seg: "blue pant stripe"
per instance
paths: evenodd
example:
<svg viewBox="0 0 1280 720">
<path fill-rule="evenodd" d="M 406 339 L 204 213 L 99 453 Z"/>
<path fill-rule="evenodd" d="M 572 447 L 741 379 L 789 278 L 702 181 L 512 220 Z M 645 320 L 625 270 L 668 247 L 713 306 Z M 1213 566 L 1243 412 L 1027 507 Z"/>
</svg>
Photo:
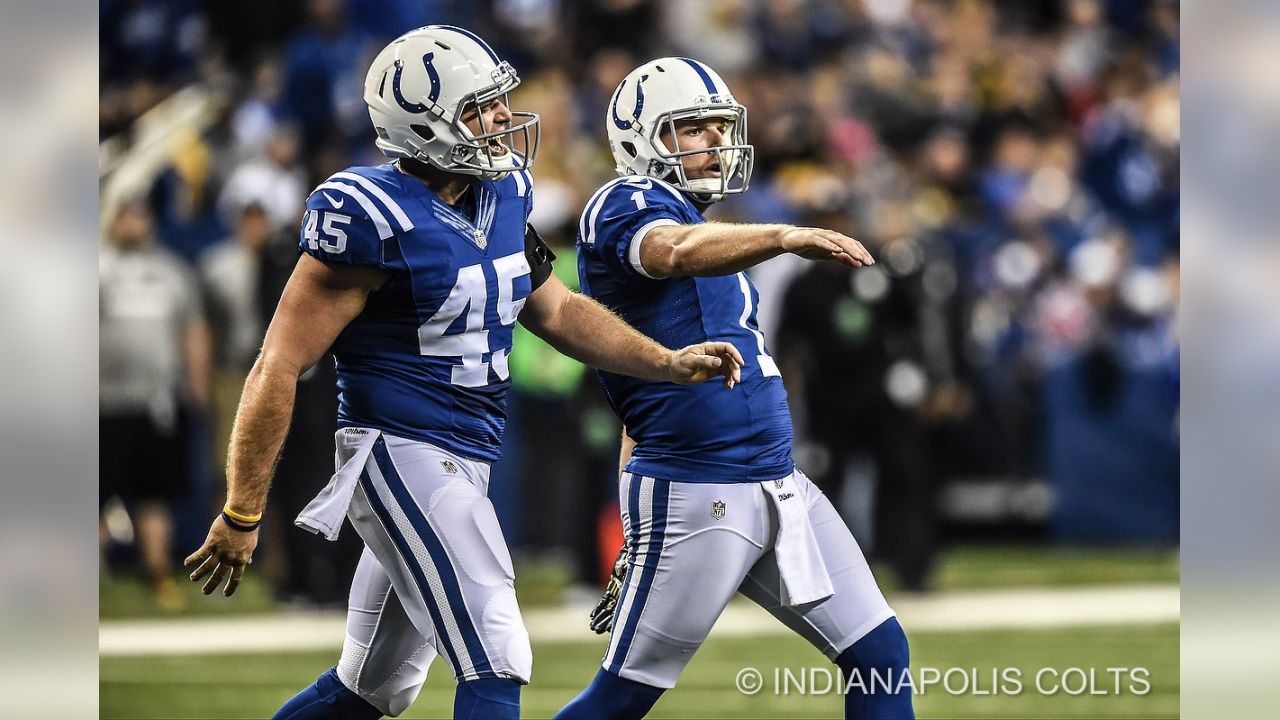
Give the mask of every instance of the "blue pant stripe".
<svg viewBox="0 0 1280 720">
<path fill-rule="evenodd" d="M 653 484 L 651 529 L 643 566 L 639 569 L 640 577 L 633 602 L 611 663 L 608 669 L 616 675 L 620 672 L 632 642 L 659 564 L 666 530 L 670 489 L 670 481 L 655 479 Z M 630 511 L 634 519 L 639 513 L 639 490 L 632 490 Z M 633 524 L 633 536 L 638 544 L 639 523 Z"/>
<path fill-rule="evenodd" d="M 633 559 L 638 550 L 637 546 L 640 529 L 640 521 L 638 507 L 638 496 L 642 477 L 630 473 L 628 481 L 629 485 L 628 497 L 623 500 L 626 504 L 628 519 L 628 532 L 627 548 Z M 629 562 L 613 617 L 612 628 L 616 631 L 624 625 L 621 615 L 628 596 L 631 591 L 631 584 L 635 570 L 634 563 Z"/>
<path fill-rule="evenodd" d="M 361 474 L 361 484 L 373 510 L 388 533 L 413 576 L 426 605 L 429 614 L 453 667 L 460 668 L 459 659 L 447 636 L 442 616 L 423 571 L 409 545 L 392 518 L 377 492 L 368 471 L 364 470 Z"/>
<path fill-rule="evenodd" d="M 382 437 L 375 441 L 372 454 L 393 495 L 426 547 L 439 576 L 453 616 L 471 658 L 474 674 L 484 678 L 495 676 L 479 635 L 475 628 L 462 595 L 457 575 L 443 546 L 397 472 Z M 447 641 L 446 629 L 442 625 L 437 627 L 437 633 Z M 429 592 L 429 588 L 424 588 L 424 593 Z M 459 667 L 458 672 L 462 674 L 463 669 Z"/>
</svg>

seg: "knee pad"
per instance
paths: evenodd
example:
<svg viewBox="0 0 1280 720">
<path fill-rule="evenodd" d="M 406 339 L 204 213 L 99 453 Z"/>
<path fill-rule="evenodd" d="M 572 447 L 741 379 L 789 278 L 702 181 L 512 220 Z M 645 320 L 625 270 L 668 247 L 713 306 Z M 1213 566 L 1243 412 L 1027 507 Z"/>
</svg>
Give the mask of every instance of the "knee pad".
<svg viewBox="0 0 1280 720">
<path fill-rule="evenodd" d="M 410 707 L 417 697 L 426 678 L 426 672 L 435 655 L 435 649 L 426 644 L 408 657 L 396 654 L 379 657 L 370 657 L 370 649 L 363 646 L 348 636 L 345 641 L 337 668 L 337 676 L 344 685 L 366 702 L 375 707 L 388 717 L 397 717 Z"/>
<path fill-rule="evenodd" d="M 514 590 L 504 590 L 492 596 L 484 607 L 482 629 L 487 645 L 497 650 L 500 658 L 490 658 L 494 663 L 500 665 L 505 664 L 505 668 L 494 667 L 502 675 L 523 684 L 528 684 L 531 678 L 532 664 L 531 641 L 519 610 Z"/>
<path fill-rule="evenodd" d="M 513 586 L 514 572 L 511 557 L 491 502 L 478 488 L 461 479 L 448 484 L 432 495 L 427 516 L 432 525 L 438 528 L 441 542 L 446 546 L 451 557 L 458 559 L 459 570 L 472 582 L 485 587 Z"/>
</svg>

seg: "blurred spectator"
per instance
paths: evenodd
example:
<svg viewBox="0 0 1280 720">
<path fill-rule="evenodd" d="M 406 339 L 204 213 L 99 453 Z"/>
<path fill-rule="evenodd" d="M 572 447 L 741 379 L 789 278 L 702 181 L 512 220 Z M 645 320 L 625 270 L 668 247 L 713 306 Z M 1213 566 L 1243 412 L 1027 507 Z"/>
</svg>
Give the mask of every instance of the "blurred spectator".
<svg viewBox="0 0 1280 720">
<path fill-rule="evenodd" d="M 180 260 L 156 245 L 150 213 L 142 203 L 135 201 L 124 205 L 110 224 L 100 255 L 100 507 L 113 496 L 122 500 L 130 510 L 147 582 L 160 606 L 172 610 L 182 599 L 172 579 L 172 533 L 171 504 L 189 491 L 187 429 L 193 412 L 202 411 L 208 401 L 210 344 L 197 285 Z"/>
<path fill-rule="evenodd" d="M 569 4 L 573 11 L 572 28 L 577 31 L 575 39 L 578 54 L 563 56 L 564 62 L 570 62 L 579 57 L 590 57 L 604 49 L 618 49 L 634 55 L 651 54 L 651 50 L 660 44 L 655 32 L 662 7 L 653 0 L 581 0 Z"/>
<path fill-rule="evenodd" d="M 280 104 L 282 89 L 281 67 L 273 57 L 257 63 L 248 81 L 248 91 L 232 114 L 230 131 L 233 145 L 233 156 L 236 161 L 247 161 L 264 153 L 277 134 L 277 128 L 282 120 Z"/>
<path fill-rule="evenodd" d="M 195 3 L 187 0 L 104 0 L 100 8 L 100 132 L 103 138 L 125 130 L 137 117 L 193 76 L 206 40 L 206 24 Z"/>
<path fill-rule="evenodd" d="M 208 249 L 201 258 L 200 271 L 207 294 L 207 302 L 217 350 L 217 368 L 243 376 L 253 364 L 261 344 L 264 330 L 261 318 L 268 312 L 260 307 L 259 286 L 262 271 L 263 255 L 274 233 L 272 222 L 263 206 L 257 202 L 250 202 L 243 205 L 235 221 L 235 235 Z"/>
<path fill-rule="evenodd" d="M 284 58 L 283 109 L 300 128 L 303 147 L 316 148 L 332 143 L 341 144 L 348 151 L 355 149 L 357 139 L 373 138 L 363 97 L 363 86 L 370 40 L 349 28 L 344 3 L 339 0 L 310 0 L 307 4 L 307 26 L 289 42 Z"/>
<path fill-rule="evenodd" d="M 307 192 L 303 173 L 297 166 L 299 149 L 297 133 L 288 126 L 278 128 L 267 145 L 262 157 L 251 158 L 234 170 L 225 182 L 219 201 L 219 209 L 229 226 L 233 225 L 240 210 L 250 203 L 257 203 L 266 214 L 272 232 L 292 231 L 302 215 L 302 204 Z"/>
<path fill-rule="evenodd" d="M 726 0 L 709 4 L 701 0 L 670 0 L 664 9 L 663 36 L 677 54 L 697 57 L 717 69 L 722 75 L 731 76 L 748 69 L 758 55 L 758 44 L 753 42 L 752 3 L 748 0 Z"/>
<path fill-rule="evenodd" d="M 205 23 L 195 3 L 184 0 L 106 0 L 101 7 L 101 77 L 108 82 L 124 81 L 145 78 L 166 83 L 175 83 L 190 76 L 198 62 L 205 39 Z"/>
<path fill-rule="evenodd" d="M 273 239 L 272 223 L 260 203 L 250 202 L 243 207 L 235 221 L 234 234 L 206 250 L 200 259 L 199 270 L 205 294 L 215 351 L 215 362 L 211 395 L 214 467 L 225 468 L 226 453 L 235 412 L 244 382 L 261 345 L 265 329 L 263 318 L 270 312 L 260 307 L 263 300 L 261 286 L 268 243 Z"/>
</svg>

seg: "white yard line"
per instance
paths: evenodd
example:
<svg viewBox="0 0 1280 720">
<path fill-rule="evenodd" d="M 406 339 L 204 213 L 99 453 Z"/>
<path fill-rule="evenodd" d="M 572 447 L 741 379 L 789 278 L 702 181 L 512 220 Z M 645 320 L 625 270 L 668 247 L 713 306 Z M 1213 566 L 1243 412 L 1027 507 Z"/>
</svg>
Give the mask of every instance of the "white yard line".
<svg viewBox="0 0 1280 720">
<path fill-rule="evenodd" d="M 908 632 L 1048 628 L 1176 622 L 1180 616 L 1180 593 L 1177 584 L 1017 589 L 895 596 L 891 601 Z M 329 612 L 173 620 L 110 621 L 101 623 L 99 639 L 100 656 L 170 655 L 335 650 L 341 647 L 345 623 L 343 613 Z M 586 628 L 587 606 L 526 609 L 524 615 L 532 640 L 543 642 L 604 642 Z M 760 608 L 748 602 L 734 602 L 719 619 L 712 634 L 723 637 L 784 634 L 791 632 Z"/>
</svg>

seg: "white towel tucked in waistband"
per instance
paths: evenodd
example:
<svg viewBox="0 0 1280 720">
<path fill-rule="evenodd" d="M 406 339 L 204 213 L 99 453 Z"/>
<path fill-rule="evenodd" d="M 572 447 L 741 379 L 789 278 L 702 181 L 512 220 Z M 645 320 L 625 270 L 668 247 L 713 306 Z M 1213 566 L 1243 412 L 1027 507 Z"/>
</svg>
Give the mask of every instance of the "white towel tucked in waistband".
<svg viewBox="0 0 1280 720">
<path fill-rule="evenodd" d="M 336 541 L 349 508 L 352 497 L 375 441 L 380 435 L 380 431 L 364 428 L 344 428 L 337 432 L 335 438 L 335 465 L 339 468 L 319 494 L 305 507 L 295 520 L 295 525 L 316 534 L 324 536 L 328 541 Z"/>
<path fill-rule="evenodd" d="M 810 523 L 805 492 L 793 474 L 787 478 L 760 483 L 776 506 L 779 526 L 774 550 L 781 580 L 780 596 L 782 604 L 788 606 L 815 605 L 831 597 L 835 592 Z"/>
</svg>

